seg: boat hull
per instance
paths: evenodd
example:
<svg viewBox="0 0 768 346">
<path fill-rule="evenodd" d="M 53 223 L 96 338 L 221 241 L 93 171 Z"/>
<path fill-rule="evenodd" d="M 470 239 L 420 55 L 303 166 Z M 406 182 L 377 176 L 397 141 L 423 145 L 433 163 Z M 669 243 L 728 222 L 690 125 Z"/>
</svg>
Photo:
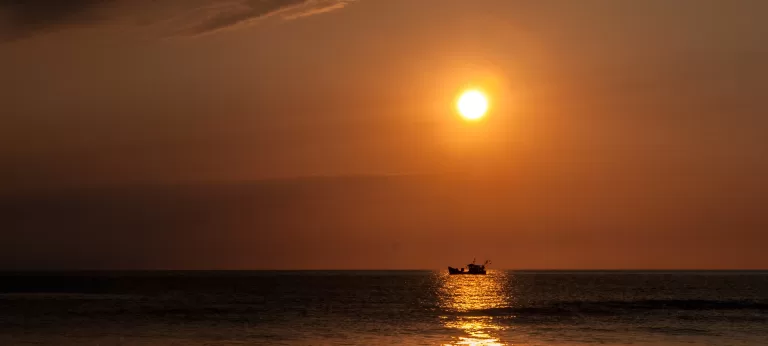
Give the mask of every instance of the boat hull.
<svg viewBox="0 0 768 346">
<path fill-rule="evenodd" d="M 484 270 L 472 271 L 464 271 L 457 268 L 449 267 L 448 266 L 449 275 L 486 275 L 486 271 L 483 269 Z"/>
</svg>

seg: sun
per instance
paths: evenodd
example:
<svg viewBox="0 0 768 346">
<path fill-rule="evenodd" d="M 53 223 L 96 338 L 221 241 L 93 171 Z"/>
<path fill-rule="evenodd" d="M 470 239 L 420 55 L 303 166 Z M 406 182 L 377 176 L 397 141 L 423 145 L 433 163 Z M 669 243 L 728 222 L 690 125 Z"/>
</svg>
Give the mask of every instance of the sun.
<svg viewBox="0 0 768 346">
<path fill-rule="evenodd" d="M 474 90 L 467 90 L 462 93 L 458 99 L 456 106 L 459 113 L 465 120 L 475 121 L 483 118 L 488 110 L 488 99 L 481 91 L 472 89 Z"/>
</svg>

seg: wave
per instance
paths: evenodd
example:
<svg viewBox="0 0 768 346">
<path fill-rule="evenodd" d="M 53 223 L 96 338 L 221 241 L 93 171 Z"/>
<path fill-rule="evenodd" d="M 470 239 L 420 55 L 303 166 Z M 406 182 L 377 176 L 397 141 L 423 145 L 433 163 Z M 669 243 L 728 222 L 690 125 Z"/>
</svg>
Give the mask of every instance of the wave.
<svg viewBox="0 0 768 346">
<path fill-rule="evenodd" d="M 473 310 L 462 313 L 469 315 L 507 316 L 518 315 L 613 315 L 643 312 L 664 311 L 701 311 L 752 310 L 757 312 L 768 313 L 768 301 L 732 300 L 693 300 L 660 299 L 656 300 L 618 301 L 569 301 L 555 302 L 539 306 L 529 307 L 507 307 Z"/>
<path fill-rule="evenodd" d="M 70 293 L 48 292 L 35 292 L 31 293 L 0 293 L 0 301 L 17 300 L 133 300 L 140 299 L 141 296 L 125 294 L 104 294 L 82 293 Z"/>
</svg>

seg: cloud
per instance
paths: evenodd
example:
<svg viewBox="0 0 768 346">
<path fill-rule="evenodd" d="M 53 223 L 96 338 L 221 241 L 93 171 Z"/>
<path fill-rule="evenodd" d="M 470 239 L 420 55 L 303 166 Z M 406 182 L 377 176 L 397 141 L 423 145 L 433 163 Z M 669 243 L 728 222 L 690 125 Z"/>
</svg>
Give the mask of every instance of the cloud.
<svg viewBox="0 0 768 346">
<path fill-rule="evenodd" d="M 248 25 L 266 17 L 278 15 L 286 19 L 295 19 L 328 12 L 342 8 L 356 0 L 0 0 L 0 40 L 13 40 L 74 27 L 90 26 L 128 19 L 130 23 L 144 25 L 161 25 L 177 36 L 195 36 Z"/>
<path fill-rule="evenodd" d="M 333 0 L 316 0 L 314 1 L 310 1 L 294 9 L 294 11 L 290 11 L 284 15 L 284 18 L 290 20 L 309 16 L 324 13 L 343 8 L 354 0 L 343 1 Z"/>
<path fill-rule="evenodd" d="M 203 6 L 189 11 L 186 15 L 175 18 L 175 21 L 188 24 L 188 26 L 180 29 L 178 33 L 182 35 L 200 35 L 250 24 L 255 21 L 290 9 L 311 2 L 307 0 L 276 0 L 258 1 L 253 0 L 249 1 L 225 1 L 214 4 L 210 6 Z"/>
<path fill-rule="evenodd" d="M 112 1 L 108 0 L 69 0 L 65 1 L 49 0 L 0 0 L 0 38 L 6 39 L 21 38 L 45 31 L 66 24 L 93 22 L 97 20 L 94 10 Z"/>
</svg>

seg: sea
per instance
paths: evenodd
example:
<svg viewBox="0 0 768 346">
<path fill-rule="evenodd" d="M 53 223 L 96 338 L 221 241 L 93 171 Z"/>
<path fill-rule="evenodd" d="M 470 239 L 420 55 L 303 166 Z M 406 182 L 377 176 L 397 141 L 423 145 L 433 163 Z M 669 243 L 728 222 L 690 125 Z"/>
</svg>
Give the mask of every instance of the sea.
<svg viewBox="0 0 768 346">
<path fill-rule="evenodd" d="M 493 270 L 487 275 L 447 275 L 446 271 L 183 271 L 79 272 L 0 272 L 0 345 L 597 345 L 768 345 L 768 272 L 750 271 L 685 272 L 627 271 L 515 271 Z"/>
</svg>

